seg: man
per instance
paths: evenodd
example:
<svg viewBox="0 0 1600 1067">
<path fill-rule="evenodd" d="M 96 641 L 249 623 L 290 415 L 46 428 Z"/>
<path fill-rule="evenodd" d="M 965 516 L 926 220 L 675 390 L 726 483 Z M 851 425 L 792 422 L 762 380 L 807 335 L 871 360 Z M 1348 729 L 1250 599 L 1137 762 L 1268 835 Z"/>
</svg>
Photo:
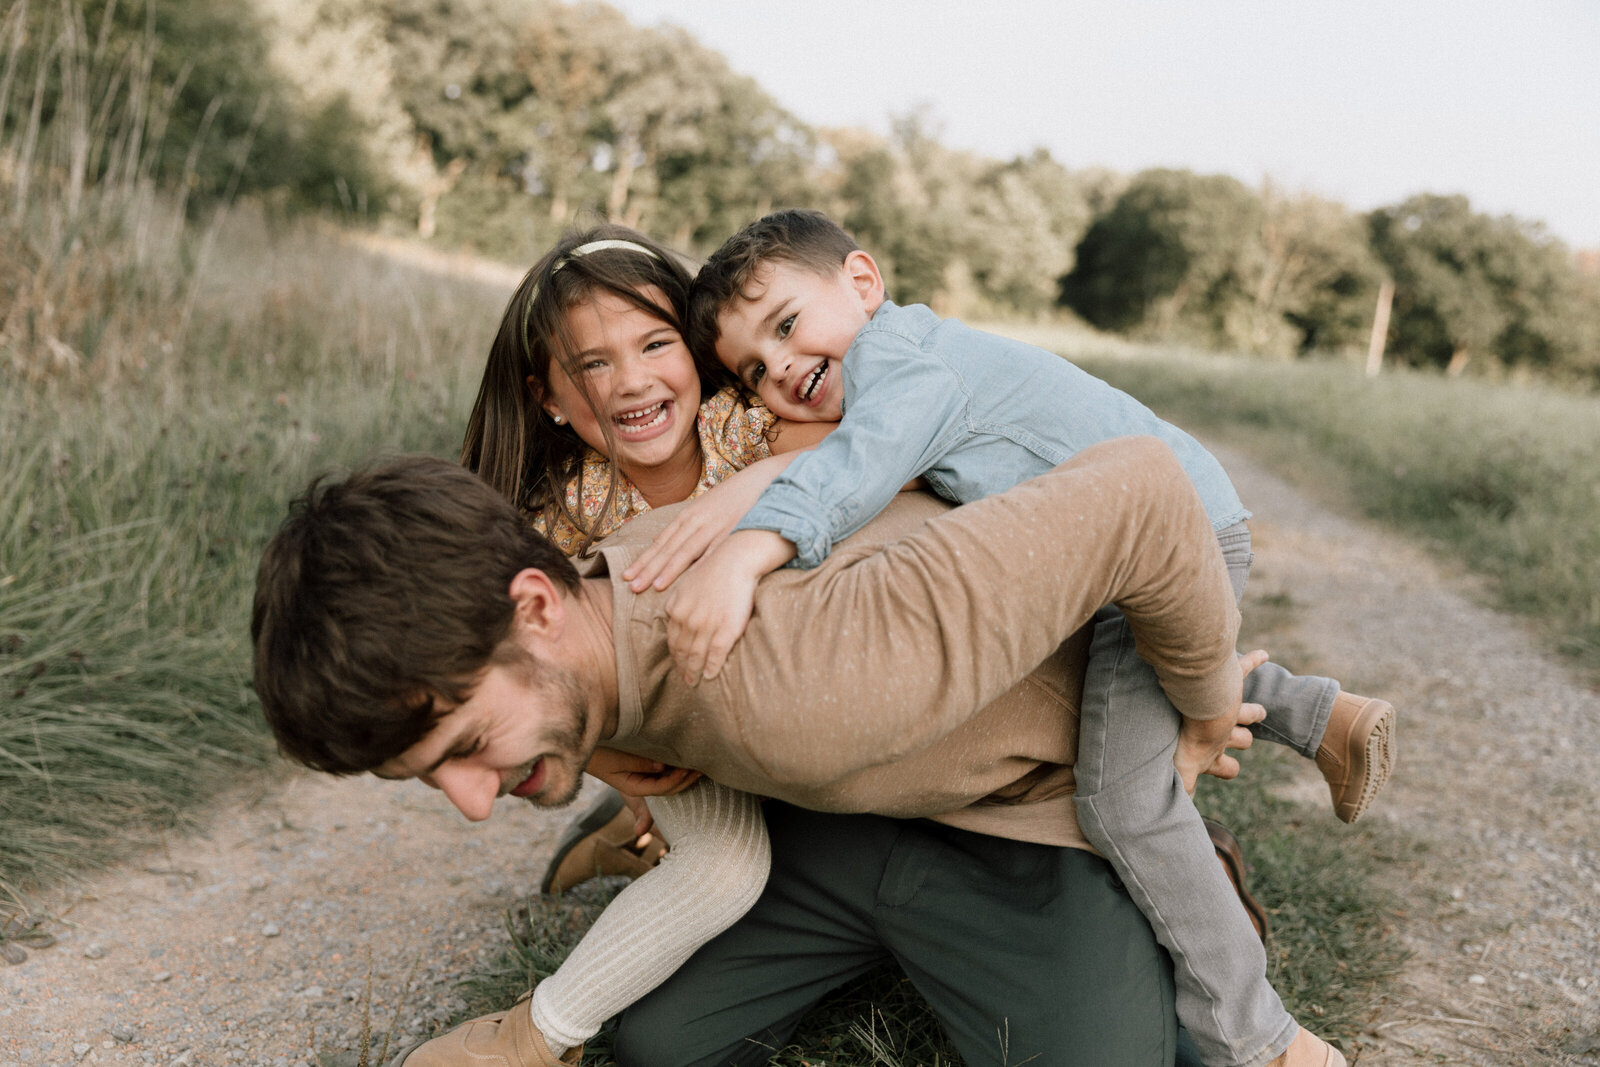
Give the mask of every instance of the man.
<svg viewBox="0 0 1600 1067">
<path fill-rule="evenodd" d="M 263 556 L 253 623 L 258 694 L 283 750 L 322 771 L 422 778 L 471 818 L 483 818 L 506 792 L 548 805 L 569 801 L 597 744 L 704 772 L 723 784 L 767 797 L 775 863 L 767 893 L 752 912 L 623 1018 L 616 1048 L 623 1063 L 762 1062 L 767 1054 L 751 1034 L 776 1042 L 821 993 L 889 956 L 900 961 L 936 1009 L 968 1061 L 1171 1063 L 1174 1035 L 1170 966 L 1106 864 L 1085 848 L 1073 814 L 1071 767 L 1088 620 L 1102 604 L 1117 603 L 1174 703 L 1210 715 L 1239 714 L 1240 672 L 1233 653 L 1238 617 L 1210 522 L 1171 451 L 1152 438 L 1128 438 L 1098 446 L 1040 478 L 954 511 L 922 494 L 906 494 L 814 571 L 780 571 L 762 581 L 751 626 L 717 679 L 691 688 L 671 665 L 659 593 L 633 594 L 616 578 L 672 510 L 648 514 L 611 539 L 582 577 L 477 479 L 437 461 L 401 461 L 311 493 Z"/>
</svg>

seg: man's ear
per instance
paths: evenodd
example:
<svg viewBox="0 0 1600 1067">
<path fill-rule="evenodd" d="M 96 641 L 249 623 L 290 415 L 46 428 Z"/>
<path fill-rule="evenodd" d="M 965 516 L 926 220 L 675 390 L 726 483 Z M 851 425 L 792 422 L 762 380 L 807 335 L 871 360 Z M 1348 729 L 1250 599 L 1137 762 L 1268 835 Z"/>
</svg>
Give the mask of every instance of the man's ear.
<svg viewBox="0 0 1600 1067">
<path fill-rule="evenodd" d="M 872 257 L 864 251 L 856 250 L 848 254 L 842 265 L 847 278 L 869 315 L 874 314 L 884 300 L 886 295 L 881 273 Z"/>
<path fill-rule="evenodd" d="M 513 576 L 507 592 L 514 603 L 514 628 L 521 634 L 538 640 L 551 642 L 558 640 L 564 630 L 566 619 L 566 604 L 557 585 L 542 571 L 535 568 L 525 568 Z"/>
</svg>

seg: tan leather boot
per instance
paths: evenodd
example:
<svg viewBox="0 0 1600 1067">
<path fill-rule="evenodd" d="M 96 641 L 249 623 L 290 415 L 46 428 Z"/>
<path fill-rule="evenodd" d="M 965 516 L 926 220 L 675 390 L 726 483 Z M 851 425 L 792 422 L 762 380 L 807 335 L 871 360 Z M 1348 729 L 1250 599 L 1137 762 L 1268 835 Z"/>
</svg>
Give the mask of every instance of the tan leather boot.
<svg viewBox="0 0 1600 1067">
<path fill-rule="evenodd" d="M 1283 1054 L 1269 1062 L 1267 1067 L 1348 1067 L 1345 1057 L 1335 1048 L 1301 1027 L 1290 1046 Z"/>
<path fill-rule="evenodd" d="M 551 1053 L 542 1035 L 532 1022 L 528 998 L 532 994 L 524 994 L 509 1012 L 499 1012 L 473 1019 L 442 1035 L 402 1051 L 389 1063 L 388 1067 L 535 1067 L 573 1067 L 581 1059 L 583 1046 L 577 1046 L 559 1058 Z"/>
<path fill-rule="evenodd" d="M 566 828 L 542 879 L 541 892 L 560 893 L 592 878 L 608 876 L 639 877 L 655 866 L 668 848 L 658 834 L 648 834 L 636 839 L 634 832 L 635 817 L 615 791 L 610 789 L 596 804 Z"/>
<path fill-rule="evenodd" d="M 1328 785 L 1336 815 L 1342 822 L 1353 823 L 1361 816 L 1389 778 L 1394 762 L 1394 708 L 1386 701 L 1340 692 L 1335 699 L 1325 734 L 1316 754 L 1316 763 Z"/>
</svg>

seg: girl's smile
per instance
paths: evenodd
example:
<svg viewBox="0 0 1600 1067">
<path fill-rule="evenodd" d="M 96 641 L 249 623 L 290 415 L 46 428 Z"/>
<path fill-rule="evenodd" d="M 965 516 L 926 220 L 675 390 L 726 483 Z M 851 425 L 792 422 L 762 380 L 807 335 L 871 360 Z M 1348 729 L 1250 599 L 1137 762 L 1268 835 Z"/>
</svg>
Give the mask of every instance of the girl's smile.
<svg viewBox="0 0 1600 1067">
<path fill-rule="evenodd" d="M 700 479 L 701 459 L 696 423 L 701 396 L 700 380 L 687 346 L 676 328 L 624 298 L 601 291 L 567 312 L 567 326 L 573 350 L 570 358 L 549 368 L 549 389 L 541 401 L 548 415 L 568 423 L 583 441 L 613 461 L 653 506 L 685 497 Z M 668 307 L 667 297 L 658 289 L 648 286 L 640 292 L 647 301 Z"/>
</svg>

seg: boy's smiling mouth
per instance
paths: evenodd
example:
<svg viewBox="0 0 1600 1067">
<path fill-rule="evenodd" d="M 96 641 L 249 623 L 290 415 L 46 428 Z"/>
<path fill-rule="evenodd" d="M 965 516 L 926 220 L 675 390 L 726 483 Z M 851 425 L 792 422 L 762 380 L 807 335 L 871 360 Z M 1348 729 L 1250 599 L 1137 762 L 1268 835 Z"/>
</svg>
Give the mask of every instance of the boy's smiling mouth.
<svg viewBox="0 0 1600 1067">
<path fill-rule="evenodd" d="M 829 372 L 829 361 L 825 359 L 807 376 L 798 383 L 795 394 L 797 401 L 804 404 L 808 404 L 820 393 L 822 385 Z"/>
</svg>

